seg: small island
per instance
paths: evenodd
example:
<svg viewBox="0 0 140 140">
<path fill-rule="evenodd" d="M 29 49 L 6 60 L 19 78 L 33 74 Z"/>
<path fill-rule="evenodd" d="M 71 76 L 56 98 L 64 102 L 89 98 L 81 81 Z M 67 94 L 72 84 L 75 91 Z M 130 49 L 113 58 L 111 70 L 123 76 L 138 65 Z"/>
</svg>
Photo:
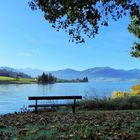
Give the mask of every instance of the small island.
<svg viewBox="0 0 140 140">
<path fill-rule="evenodd" d="M 43 71 L 43 74 L 40 76 L 38 76 L 37 81 L 39 83 L 43 83 L 44 85 L 44 83 L 48 84 L 53 83 L 66 83 L 70 82 L 74 83 L 83 82 L 88 82 L 88 77 L 85 77 L 82 79 L 77 78 L 75 79 L 70 80 L 60 79 L 52 75 L 51 73 L 47 74 L 46 75 Z"/>
<path fill-rule="evenodd" d="M 58 80 L 59 83 L 75 83 L 84 82 L 88 82 L 88 77 L 85 77 L 81 79 L 78 78 L 70 80 L 66 80 L 62 79 Z"/>
</svg>

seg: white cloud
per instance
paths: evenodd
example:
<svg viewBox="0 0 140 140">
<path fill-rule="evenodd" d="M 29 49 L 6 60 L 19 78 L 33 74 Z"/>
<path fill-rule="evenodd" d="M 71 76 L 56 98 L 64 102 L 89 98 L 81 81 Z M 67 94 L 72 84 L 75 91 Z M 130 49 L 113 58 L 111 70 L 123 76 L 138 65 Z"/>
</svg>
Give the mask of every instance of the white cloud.
<svg viewBox="0 0 140 140">
<path fill-rule="evenodd" d="M 39 48 L 35 48 L 33 51 L 34 53 L 39 54 L 40 54 L 40 49 Z"/>
<path fill-rule="evenodd" d="M 31 57 L 34 55 L 31 53 L 19 53 L 18 55 L 20 56 Z"/>
<path fill-rule="evenodd" d="M 40 53 L 40 49 L 38 48 L 33 49 L 31 52 L 21 52 L 16 55 L 20 55 L 19 56 L 31 57 L 35 55 L 39 55 Z"/>
</svg>

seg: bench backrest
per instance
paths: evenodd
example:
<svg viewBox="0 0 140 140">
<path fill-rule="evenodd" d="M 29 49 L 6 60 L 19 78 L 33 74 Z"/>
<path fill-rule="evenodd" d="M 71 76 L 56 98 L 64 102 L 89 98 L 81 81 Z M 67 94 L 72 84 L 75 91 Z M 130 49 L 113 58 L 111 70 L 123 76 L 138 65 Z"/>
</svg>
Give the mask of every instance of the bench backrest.
<svg viewBox="0 0 140 140">
<path fill-rule="evenodd" d="M 33 97 L 28 97 L 28 100 L 57 100 L 70 99 L 82 99 L 82 96 L 31 96 Z"/>
</svg>

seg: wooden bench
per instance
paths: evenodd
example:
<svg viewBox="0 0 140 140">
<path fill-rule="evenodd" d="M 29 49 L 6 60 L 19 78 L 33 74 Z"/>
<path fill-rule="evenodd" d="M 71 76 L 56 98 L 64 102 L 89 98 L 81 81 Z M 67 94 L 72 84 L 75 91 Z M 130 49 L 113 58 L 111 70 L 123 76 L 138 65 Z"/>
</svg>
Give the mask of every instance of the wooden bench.
<svg viewBox="0 0 140 140">
<path fill-rule="evenodd" d="M 29 105 L 29 107 L 34 107 L 35 109 L 36 114 L 38 110 L 38 107 L 51 107 L 66 106 L 71 106 L 72 108 L 73 113 L 75 113 L 75 107 L 77 106 L 76 101 L 78 99 L 82 99 L 82 96 L 31 96 L 33 97 L 28 97 L 28 100 L 35 100 L 35 104 L 33 105 Z M 38 104 L 38 100 L 73 100 L 73 103 L 63 104 Z"/>
</svg>

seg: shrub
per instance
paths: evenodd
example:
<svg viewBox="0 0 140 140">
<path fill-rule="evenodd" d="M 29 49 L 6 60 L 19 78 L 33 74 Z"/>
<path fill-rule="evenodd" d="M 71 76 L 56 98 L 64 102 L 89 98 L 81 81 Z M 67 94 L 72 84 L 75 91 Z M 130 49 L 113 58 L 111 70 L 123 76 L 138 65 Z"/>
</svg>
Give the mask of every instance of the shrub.
<svg viewBox="0 0 140 140">
<path fill-rule="evenodd" d="M 131 87 L 131 94 L 129 95 L 134 96 L 140 95 L 140 84 L 136 85 L 135 85 Z"/>
<path fill-rule="evenodd" d="M 96 110 L 94 109 L 100 110 L 98 109 L 105 110 L 123 110 L 127 109 L 125 110 L 132 109 L 139 109 L 140 107 L 140 96 L 128 96 L 124 98 L 113 98 L 115 99 L 105 98 L 100 99 L 98 98 L 94 98 L 89 100 L 85 100 L 79 101 L 80 107 L 79 105 L 79 109 Z"/>
<path fill-rule="evenodd" d="M 119 91 L 114 91 L 112 94 L 112 99 L 119 98 L 128 97 L 130 94 L 131 93 Z"/>
</svg>

